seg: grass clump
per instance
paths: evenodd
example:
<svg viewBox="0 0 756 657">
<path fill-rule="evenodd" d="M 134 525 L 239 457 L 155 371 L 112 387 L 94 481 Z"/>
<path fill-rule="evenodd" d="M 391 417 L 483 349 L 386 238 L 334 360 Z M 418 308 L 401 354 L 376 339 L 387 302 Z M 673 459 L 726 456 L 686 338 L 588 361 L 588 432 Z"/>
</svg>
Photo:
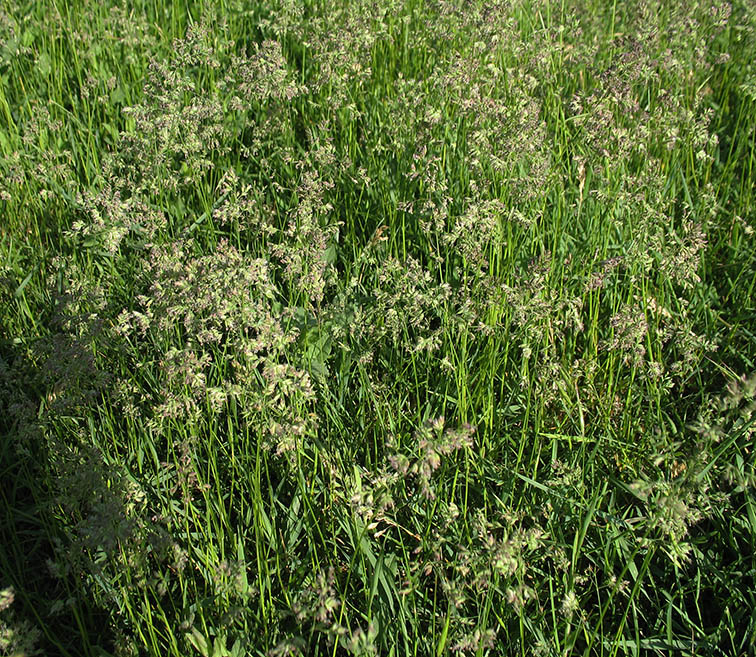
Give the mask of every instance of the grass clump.
<svg viewBox="0 0 756 657">
<path fill-rule="evenodd" d="M 5 3 L 0 9 L 0 422 L 3 480 L 0 502 L 0 650 L 9 655 L 530 655 L 753 655 L 756 638 L 754 461 L 755 313 L 754 185 L 756 16 L 749 2 L 609 3 L 532 0 L 454 4 L 424 0 L 271 2 Z"/>
</svg>

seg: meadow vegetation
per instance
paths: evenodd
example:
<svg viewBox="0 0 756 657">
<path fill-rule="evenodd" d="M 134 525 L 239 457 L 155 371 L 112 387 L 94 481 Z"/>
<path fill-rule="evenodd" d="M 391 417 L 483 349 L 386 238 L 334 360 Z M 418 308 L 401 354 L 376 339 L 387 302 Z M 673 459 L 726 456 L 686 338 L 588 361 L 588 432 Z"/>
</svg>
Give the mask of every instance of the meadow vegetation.
<svg viewBox="0 0 756 657">
<path fill-rule="evenodd" d="M 0 7 L 0 649 L 3 655 L 174 656 L 721 655 L 756 654 L 756 429 L 756 6 L 749 0 L 603 2 L 598 0 L 264 0 L 2 1 Z"/>
</svg>

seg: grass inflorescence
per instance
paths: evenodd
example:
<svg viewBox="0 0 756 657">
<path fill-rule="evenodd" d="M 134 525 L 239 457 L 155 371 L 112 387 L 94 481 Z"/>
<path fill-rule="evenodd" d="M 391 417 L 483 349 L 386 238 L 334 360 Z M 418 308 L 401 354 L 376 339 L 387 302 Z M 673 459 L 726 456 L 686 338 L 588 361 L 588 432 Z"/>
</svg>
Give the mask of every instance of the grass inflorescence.
<svg viewBox="0 0 756 657">
<path fill-rule="evenodd" d="M 8 655 L 396 656 L 491 655 L 746 655 L 756 653 L 756 474 L 754 470 L 756 390 L 756 11 L 748 0 L 692 2 L 361 0 L 44 2 L 0 4 L 0 651 Z"/>
</svg>

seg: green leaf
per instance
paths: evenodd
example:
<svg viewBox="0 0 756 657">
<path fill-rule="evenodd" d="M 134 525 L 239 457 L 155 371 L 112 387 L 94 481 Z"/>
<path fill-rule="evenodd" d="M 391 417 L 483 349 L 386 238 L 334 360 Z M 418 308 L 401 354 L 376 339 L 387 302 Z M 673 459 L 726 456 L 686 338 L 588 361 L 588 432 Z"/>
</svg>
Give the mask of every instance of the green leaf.
<svg viewBox="0 0 756 657">
<path fill-rule="evenodd" d="M 205 657 L 210 657 L 209 647 L 205 638 L 195 627 L 192 627 L 187 637 L 192 646 L 197 650 Z"/>
<path fill-rule="evenodd" d="M 25 288 L 30 281 L 34 273 L 34 269 L 32 269 L 26 276 L 20 284 L 15 291 L 14 295 L 17 299 L 21 297 Z"/>
<path fill-rule="evenodd" d="M 333 241 L 327 248 L 324 253 L 324 258 L 327 263 L 331 265 L 335 264 L 337 257 L 337 246 Z"/>
<path fill-rule="evenodd" d="M 2 152 L 6 154 L 10 153 L 11 150 L 7 135 L 4 130 L 0 130 L 0 149 L 2 149 Z"/>
<path fill-rule="evenodd" d="M 39 57 L 37 61 L 36 66 L 38 70 L 43 77 L 48 77 L 51 71 L 52 67 L 50 57 L 46 53 L 42 53 Z"/>
<path fill-rule="evenodd" d="M 246 560 L 244 550 L 244 546 L 242 538 L 237 536 L 237 560 L 241 567 L 240 575 L 242 592 L 245 596 L 250 594 L 250 589 L 247 575 Z M 232 654 L 235 651 L 239 642 L 237 642 L 232 650 Z"/>
</svg>

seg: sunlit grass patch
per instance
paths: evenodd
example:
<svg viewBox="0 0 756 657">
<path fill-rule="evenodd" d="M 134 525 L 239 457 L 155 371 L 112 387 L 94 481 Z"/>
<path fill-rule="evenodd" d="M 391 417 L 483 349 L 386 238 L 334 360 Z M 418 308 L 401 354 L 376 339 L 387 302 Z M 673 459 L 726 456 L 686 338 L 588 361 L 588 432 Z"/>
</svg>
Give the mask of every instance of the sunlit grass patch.
<svg viewBox="0 0 756 657">
<path fill-rule="evenodd" d="M 748 2 L 676 3 L 470 2 L 305 2 L 5 4 L 0 13 L 0 412 L 3 479 L 0 530 L 0 650 L 12 655 L 530 655 L 751 654 L 756 637 L 752 546 L 756 537 L 754 491 L 754 174 L 756 18 Z"/>
</svg>

